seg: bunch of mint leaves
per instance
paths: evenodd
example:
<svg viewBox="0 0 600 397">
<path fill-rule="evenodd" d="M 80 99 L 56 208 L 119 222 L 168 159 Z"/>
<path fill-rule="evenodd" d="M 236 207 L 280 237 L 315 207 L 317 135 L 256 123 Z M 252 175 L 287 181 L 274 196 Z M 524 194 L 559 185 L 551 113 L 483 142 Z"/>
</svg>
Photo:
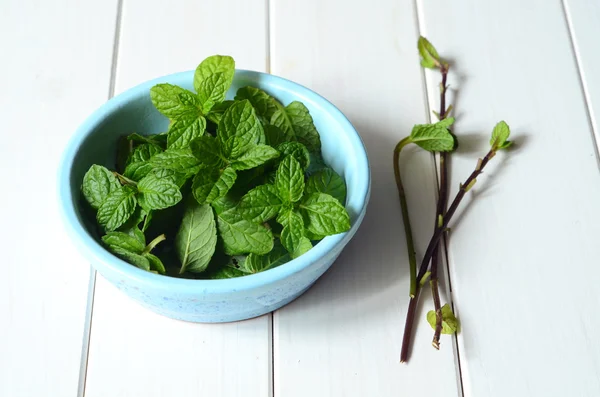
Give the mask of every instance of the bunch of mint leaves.
<svg viewBox="0 0 600 397">
<path fill-rule="evenodd" d="M 204 60 L 197 68 L 194 75 L 195 93 L 175 85 L 164 83 L 151 87 L 150 98 L 156 109 L 170 120 L 168 131 L 153 135 L 133 133 L 127 136 L 117 156 L 117 165 L 114 172 L 99 164 L 92 165 L 83 178 L 81 190 L 89 209 L 95 213 L 95 220 L 103 244 L 114 254 L 133 265 L 151 272 L 181 277 L 223 279 L 261 272 L 283 264 L 304 254 L 325 237 L 350 230 L 350 218 L 345 208 L 346 186 L 344 179 L 325 163 L 322 157 L 320 136 L 305 105 L 297 100 L 285 106 L 263 90 L 250 86 L 239 88 L 233 101 L 225 99 L 235 74 L 235 61 L 229 56 L 214 55 Z"/>
</svg>

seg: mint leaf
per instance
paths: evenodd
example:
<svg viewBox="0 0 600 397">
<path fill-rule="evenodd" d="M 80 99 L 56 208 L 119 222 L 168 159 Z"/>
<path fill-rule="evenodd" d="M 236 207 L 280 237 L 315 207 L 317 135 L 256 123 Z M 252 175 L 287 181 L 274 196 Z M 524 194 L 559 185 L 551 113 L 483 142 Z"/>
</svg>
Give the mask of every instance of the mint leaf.
<svg viewBox="0 0 600 397">
<path fill-rule="evenodd" d="M 492 133 L 492 137 L 490 141 L 490 145 L 492 146 L 493 150 L 504 149 L 510 147 L 512 143 L 511 141 L 507 141 L 510 135 L 510 129 L 506 122 L 500 121 L 494 128 Z"/>
<path fill-rule="evenodd" d="M 188 204 L 180 227 L 175 238 L 175 247 L 177 255 L 181 263 L 180 274 L 186 271 L 195 272 L 201 272 L 206 269 L 215 250 L 217 239 L 214 215 L 211 207 L 207 204 L 200 205 L 192 200 Z"/>
<path fill-rule="evenodd" d="M 350 230 L 350 221 L 348 213 L 338 200 L 327 194 L 321 193 L 313 193 L 306 198 L 300 206 L 307 216 L 309 221 L 307 229 L 315 234 L 324 236 L 337 234 Z"/>
<path fill-rule="evenodd" d="M 211 205 L 215 211 L 217 215 L 218 215 L 233 208 L 237 205 L 237 202 L 231 196 L 231 194 L 228 194 L 215 200 L 211 203 Z"/>
<path fill-rule="evenodd" d="M 319 133 L 314 125 L 313 120 L 308 110 L 304 104 L 295 100 L 285 108 L 287 114 L 291 122 L 297 141 L 305 145 L 310 151 L 318 152 L 321 148 L 321 145 Z"/>
<path fill-rule="evenodd" d="M 300 164 L 303 170 L 305 170 L 309 167 L 310 163 L 310 154 L 306 146 L 299 142 L 285 142 L 277 146 L 277 150 L 281 153 L 280 158 L 282 159 L 289 155 L 293 156 Z"/>
<path fill-rule="evenodd" d="M 214 55 L 203 60 L 197 68 L 194 77 L 194 87 L 197 92 L 206 114 L 216 103 L 222 102 L 225 98 L 226 93 L 232 82 L 235 71 L 235 63 L 233 58 L 229 56 Z"/>
<path fill-rule="evenodd" d="M 198 98 L 194 93 L 175 85 L 164 83 L 162 84 L 157 84 L 150 89 L 150 97 L 153 104 L 160 113 L 171 119 L 176 118 L 188 112 L 193 111 L 197 112 L 200 105 Z"/>
<path fill-rule="evenodd" d="M 154 167 L 148 162 L 153 155 L 163 152 L 161 148 L 153 144 L 146 144 L 148 143 L 137 146 L 129 157 L 123 175 L 135 181 L 138 181 L 147 175 Z"/>
<path fill-rule="evenodd" d="M 249 101 L 245 100 L 235 103 L 227 109 L 219 124 L 218 131 L 218 139 L 224 155 L 229 159 L 234 159 L 238 157 L 248 149 L 252 145 L 257 144 L 260 137 L 264 132 L 252 106 Z"/>
<path fill-rule="evenodd" d="M 189 175 L 193 175 L 197 173 L 200 167 L 200 162 L 193 154 L 190 148 L 186 149 L 171 149 L 153 156 L 150 160 L 150 162 L 154 167 L 168 169 L 176 172 L 180 172 Z"/>
<path fill-rule="evenodd" d="M 344 180 L 331 168 L 326 168 L 314 174 L 308 178 L 305 191 L 307 195 L 314 193 L 325 193 L 330 195 L 337 199 L 344 206 L 346 199 L 346 185 Z"/>
<path fill-rule="evenodd" d="M 146 135 L 148 136 L 138 134 L 134 133 L 127 136 L 128 140 L 141 143 L 147 143 L 156 145 L 163 149 L 166 147 L 167 138 L 167 134 L 163 133 L 152 135 Z"/>
<path fill-rule="evenodd" d="M 421 36 L 418 41 L 418 50 L 421 57 L 421 64 L 423 67 L 432 69 L 437 68 L 441 68 L 443 64 L 445 65 L 439 56 L 435 48 L 426 38 Z"/>
<path fill-rule="evenodd" d="M 237 177 L 236 171 L 231 168 L 227 168 L 221 172 L 219 169 L 207 169 L 200 172 L 194 179 L 192 186 L 192 190 L 194 197 L 198 203 L 202 204 L 206 202 L 210 203 L 223 196 L 229 191 L 234 184 Z"/>
<path fill-rule="evenodd" d="M 211 280 L 212 279 L 225 279 L 239 277 L 244 276 L 247 274 L 246 273 L 238 269 L 227 266 L 226 266 L 219 269 L 215 272 L 210 275 Z"/>
<path fill-rule="evenodd" d="M 289 142 L 295 139 L 294 135 L 285 134 L 280 128 L 270 124 L 268 124 L 263 127 L 264 128 L 265 138 L 267 144 L 273 147 L 277 147 L 285 142 Z"/>
<path fill-rule="evenodd" d="M 267 254 L 263 255 L 249 254 L 244 263 L 244 271 L 252 274 L 257 273 L 271 269 L 281 265 L 291 260 L 291 257 L 287 251 L 280 243 L 276 243 L 271 251 Z"/>
<path fill-rule="evenodd" d="M 158 257 L 153 254 L 149 253 L 144 253 L 142 256 L 149 261 L 150 270 L 153 270 L 160 274 L 166 274 L 166 270 L 163 263 L 162 262 Z"/>
<path fill-rule="evenodd" d="M 308 239 L 304 236 L 304 222 L 302 216 L 298 213 L 294 211 L 290 211 L 277 220 L 284 226 L 281 235 L 281 242 L 286 249 L 291 255 L 292 258 L 296 258 L 312 248 L 312 245 Z"/>
<path fill-rule="evenodd" d="M 167 141 L 167 147 L 170 149 L 183 149 L 188 147 L 191 141 L 203 135 L 206 127 L 206 119 L 197 112 L 190 112 L 179 116 L 169 127 Z"/>
<path fill-rule="evenodd" d="M 294 139 L 303 144 L 312 152 L 316 152 L 320 151 L 321 145 L 319 134 L 314 125 L 313 120 L 307 108 L 300 102 L 294 101 L 283 109 L 276 111 L 271 118 L 270 123 L 279 128 L 287 135 L 294 137 Z"/>
<path fill-rule="evenodd" d="M 275 217 L 279 213 L 282 206 L 282 202 L 278 195 L 278 192 L 274 185 L 266 184 L 257 187 L 251 190 L 245 195 L 241 199 L 236 208 L 236 212 L 240 214 L 247 219 L 257 223 L 263 223 Z"/>
<path fill-rule="evenodd" d="M 427 151 L 434 152 L 448 152 L 454 150 L 455 144 L 455 137 L 449 132 L 448 127 L 454 122 L 454 118 L 448 118 L 433 124 L 414 125 L 414 126 L 410 136 L 411 141 Z"/>
<path fill-rule="evenodd" d="M 182 173 L 174 171 L 169 169 L 159 168 L 153 168 L 149 174 L 159 179 L 168 179 L 178 186 L 180 188 L 183 186 L 188 178 L 188 176 Z"/>
<path fill-rule="evenodd" d="M 280 197 L 284 202 L 293 203 L 301 199 L 304 191 L 304 176 L 302 168 L 299 162 L 293 157 L 293 156 L 287 155 L 280 164 L 276 172 L 275 182 L 275 186 L 277 189 Z"/>
<path fill-rule="evenodd" d="M 86 200 L 92 208 L 97 209 L 101 206 L 110 193 L 121 188 L 121 186 L 116 176 L 108 169 L 102 166 L 93 164 L 84 176 L 82 186 L 82 192 Z"/>
<path fill-rule="evenodd" d="M 245 170 L 249 169 L 254 168 L 263 164 L 269 160 L 279 157 L 279 152 L 273 148 L 267 145 L 255 145 L 252 146 L 240 156 L 238 158 L 231 162 L 231 167 L 236 170 Z"/>
<path fill-rule="evenodd" d="M 235 209 L 221 213 L 217 219 L 218 229 L 222 239 L 225 253 L 229 255 L 239 255 L 249 253 L 260 255 L 268 253 L 273 247 L 273 236 L 270 230 L 258 224 L 249 221 L 245 219 L 239 214 L 235 213 Z"/>
<path fill-rule="evenodd" d="M 138 198 L 140 204 L 143 208 L 156 210 L 168 208 L 176 204 L 182 199 L 182 195 L 177 184 L 169 178 L 160 178 L 154 173 L 148 175 L 139 181 L 137 188 L 141 194 Z"/>
<path fill-rule="evenodd" d="M 111 251 L 122 259 L 135 266 L 144 270 L 149 271 L 150 269 L 150 264 L 147 258 L 141 255 L 127 250 L 117 246 L 108 247 Z"/>
<path fill-rule="evenodd" d="M 224 102 L 218 103 L 213 106 L 208 114 L 206 114 L 206 118 L 213 122 L 213 123 L 218 124 L 226 110 L 235 102 L 231 100 L 225 100 Z"/>
<path fill-rule="evenodd" d="M 211 167 L 221 168 L 225 161 L 220 154 L 220 149 L 218 141 L 212 136 L 208 134 L 206 134 L 192 141 L 190 145 L 192 152 L 201 163 Z"/>
<path fill-rule="evenodd" d="M 236 102 L 246 99 L 250 102 L 255 109 L 257 114 L 258 115 L 265 118 L 266 120 L 270 120 L 273 114 L 279 109 L 284 107 L 274 98 L 262 90 L 251 86 L 247 86 L 239 89 L 238 90 L 235 97 Z"/>
<path fill-rule="evenodd" d="M 137 204 L 134 190 L 124 186 L 111 192 L 106 198 L 98 210 L 97 216 L 97 220 L 100 225 L 104 227 L 106 231 L 113 231 L 125 223 L 134 212 Z"/>
<path fill-rule="evenodd" d="M 448 304 L 444 304 L 441 309 L 442 315 L 442 334 L 453 334 L 457 332 L 459 328 L 459 323 L 452 310 Z M 436 313 L 433 309 L 427 313 L 427 320 L 431 327 L 435 330 L 436 322 Z"/>
<path fill-rule="evenodd" d="M 131 235 L 127 233 L 116 231 L 106 233 L 102 238 L 102 240 L 109 248 L 118 247 L 131 252 L 140 254 L 145 250 L 145 245 L 143 241 L 140 241 L 140 239 Z"/>
</svg>

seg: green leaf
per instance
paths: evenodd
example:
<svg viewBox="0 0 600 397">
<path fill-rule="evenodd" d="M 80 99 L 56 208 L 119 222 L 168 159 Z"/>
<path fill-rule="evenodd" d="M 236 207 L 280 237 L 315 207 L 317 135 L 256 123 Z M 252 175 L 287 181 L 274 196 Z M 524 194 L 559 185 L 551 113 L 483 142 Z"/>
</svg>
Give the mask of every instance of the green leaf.
<svg viewBox="0 0 600 397">
<path fill-rule="evenodd" d="M 418 50 L 421 57 L 421 65 L 426 68 L 430 68 L 432 69 L 437 68 L 441 68 L 444 63 L 439 56 L 435 48 L 426 38 L 421 36 L 418 41 Z"/>
<path fill-rule="evenodd" d="M 176 118 L 190 111 L 198 112 L 200 103 L 197 97 L 194 93 L 175 85 L 165 83 L 161 84 L 157 84 L 150 89 L 150 97 L 153 104 L 159 112 L 171 119 Z"/>
<path fill-rule="evenodd" d="M 510 129 L 506 122 L 500 121 L 494 128 L 492 133 L 492 137 L 490 141 L 490 144 L 494 150 L 508 148 L 512 143 L 511 141 L 507 141 L 510 135 Z"/>
<path fill-rule="evenodd" d="M 162 168 L 153 168 L 149 175 L 153 175 L 159 179 L 168 179 L 174 183 L 180 188 L 184 185 L 188 177 L 186 174 L 168 169 Z"/>
<path fill-rule="evenodd" d="M 134 213 L 137 203 L 134 190 L 128 187 L 122 187 L 111 192 L 106 198 L 98 210 L 97 217 L 98 223 L 108 231 L 113 231 L 125 223 L 130 217 Z"/>
<path fill-rule="evenodd" d="M 135 181 L 138 181 L 147 175 L 153 168 L 152 164 L 149 163 L 150 158 L 155 155 L 162 152 L 161 148 L 153 144 L 142 144 L 136 147 L 128 159 L 125 170 L 123 175 Z"/>
<path fill-rule="evenodd" d="M 267 145 L 256 145 L 252 146 L 240 156 L 238 158 L 231 162 L 231 167 L 236 170 L 245 170 L 257 167 L 263 164 L 269 160 L 279 157 L 279 152 L 273 148 Z"/>
<path fill-rule="evenodd" d="M 197 173 L 200 168 L 201 163 L 192 153 L 191 149 L 187 148 L 188 149 L 170 149 L 156 155 L 151 158 L 150 163 L 156 168 L 162 168 L 183 173 L 187 175 L 193 175 Z"/>
<path fill-rule="evenodd" d="M 213 106 L 208 114 L 206 114 L 206 118 L 213 122 L 213 123 L 218 124 L 220 121 L 224 113 L 224 112 L 235 102 L 231 100 L 227 100 L 220 103 L 218 103 Z"/>
<path fill-rule="evenodd" d="M 170 178 L 160 178 L 154 173 L 152 173 L 140 180 L 137 186 L 138 189 L 141 194 L 138 198 L 140 204 L 143 208 L 156 210 L 168 208 L 176 204 L 182 199 L 182 195 L 177 184 Z"/>
<path fill-rule="evenodd" d="M 284 133 L 293 137 L 299 142 L 303 144 L 312 152 L 316 152 L 320 151 L 321 145 L 319 134 L 314 125 L 313 120 L 306 106 L 300 102 L 294 101 L 283 109 L 276 111 L 271 118 L 271 124 L 281 129 Z"/>
<path fill-rule="evenodd" d="M 309 177 L 310 176 L 320 171 L 325 169 L 330 168 L 324 161 L 320 153 L 318 153 L 312 152 L 314 153 L 310 153 L 310 163 L 308 169 L 307 168 L 306 173 Z"/>
<path fill-rule="evenodd" d="M 448 118 L 433 124 L 414 125 L 414 126 L 410 136 L 411 141 L 427 151 L 434 152 L 448 152 L 454 150 L 455 146 L 455 139 L 448 129 L 449 126 L 454 122 L 454 118 Z"/>
<path fill-rule="evenodd" d="M 281 242 L 286 249 L 291 255 L 292 258 L 296 258 L 312 248 L 312 245 L 308 239 L 304 234 L 304 222 L 302 216 L 298 213 L 291 210 L 277 220 L 284 226 L 281 235 Z"/>
<path fill-rule="evenodd" d="M 98 209 L 106 199 L 110 193 L 121 188 L 121 186 L 116 176 L 108 169 L 102 166 L 93 164 L 84 176 L 82 186 L 82 192 L 85 198 L 92 208 Z"/>
<path fill-rule="evenodd" d="M 239 89 L 238 90 L 235 97 L 236 102 L 246 99 L 250 102 L 255 109 L 257 114 L 265 119 L 270 120 L 273 114 L 279 109 L 284 107 L 274 98 L 262 90 L 251 86 L 247 86 Z"/>
<path fill-rule="evenodd" d="M 276 172 L 275 185 L 278 191 L 280 198 L 285 202 L 293 203 L 299 201 L 302 197 L 305 185 L 304 178 L 304 174 L 300 164 L 292 155 L 287 155 L 280 164 Z"/>
<path fill-rule="evenodd" d="M 343 205 L 339 201 L 328 194 L 320 193 L 313 193 L 306 198 L 300 206 L 305 212 L 308 218 L 309 222 L 307 226 L 308 230 L 315 234 L 323 236 L 332 235 L 348 231 L 350 228 L 350 221 L 349 216 Z"/>
<path fill-rule="evenodd" d="M 286 249 L 279 243 L 276 243 L 273 248 L 268 254 L 264 255 L 249 254 L 244 263 L 244 270 L 248 273 L 254 274 L 274 268 L 283 264 L 291 260 L 290 256 Z"/>
<path fill-rule="evenodd" d="M 147 259 L 149 263 L 150 269 L 155 271 L 159 273 L 160 274 L 166 274 L 166 270 L 160 258 L 159 259 L 156 255 L 149 253 L 145 253 L 144 252 L 143 257 Z"/>
<path fill-rule="evenodd" d="M 180 274 L 186 271 L 195 272 L 201 272 L 206 269 L 215 250 L 217 239 L 215 222 L 212 208 L 207 204 L 200 205 L 192 200 L 190 200 L 186 210 L 178 232 L 175 238 L 175 248 L 181 264 Z"/>
<path fill-rule="evenodd" d="M 158 146 L 163 150 L 166 146 L 167 138 L 167 134 L 163 133 L 151 135 L 142 135 L 135 133 L 128 135 L 126 139 L 136 142 L 153 144 Z"/>
<path fill-rule="evenodd" d="M 270 124 L 264 125 L 264 131 L 267 144 L 273 147 L 277 147 L 283 143 L 292 141 L 296 138 L 294 136 L 284 133 L 280 128 Z"/>
<path fill-rule="evenodd" d="M 150 265 L 149 260 L 140 254 L 134 253 L 117 246 L 109 247 L 111 251 L 122 259 L 135 266 L 144 270 L 149 271 L 150 269 Z"/>
<path fill-rule="evenodd" d="M 305 191 L 307 195 L 314 193 L 325 193 L 330 195 L 337 199 L 344 206 L 346 199 L 346 185 L 344 179 L 337 174 L 332 168 L 326 168 L 310 176 L 307 182 Z"/>
<path fill-rule="evenodd" d="M 282 159 L 289 155 L 293 156 L 300 164 L 303 170 L 305 170 L 309 167 L 310 163 L 310 154 L 306 146 L 299 142 L 285 142 L 276 147 L 280 154 L 280 158 Z"/>
<path fill-rule="evenodd" d="M 167 147 L 170 149 L 184 149 L 188 147 L 191 141 L 203 135 L 206 128 L 206 119 L 197 112 L 190 112 L 179 116 L 170 126 L 168 132 L 168 139 Z"/>
<path fill-rule="evenodd" d="M 213 279 L 226 279 L 244 276 L 246 275 L 246 273 L 238 269 L 227 266 L 225 266 L 210 274 L 210 278 Z"/>
<path fill-rule="evenodd" d="M 444 304 L 441 309 L 442 315 L 442 334 L 453 334 L 457 332 L 459 328 L 459 323 L 452 310 L 448 304 Z M 427 320 L 431 327 L 435 330 L 436 322 L 436 313 L 433 309 L 427 313 Z"/>
<path fill-rule="evenodd" d="M 239 255 L 249 253 L 253 253 L 259 255 L 263 255 L 269 252 L 273 247 L 273 236 L 270 230 L 261 225 L 252 222 L 245 219 L 233 209 L 222 213 L 218 216 L 217 221 L 219 233 L 222 239 L 225 253 L 229 255 Z"/>
<path fill-rule="evenodd" d="M 305 230 L 305 236 L 311 241 L 319 241 L 326 237 L 327 236 L 316 234 L 308 230 Z"/>
<path fill-rule="evenodd" d="M 321 145 L 319 134 L 314 124 L 309 111 L 303 103 L 296 101 L 294 101 L 284 108 L 291 122 L 297 141 L 305 145 L 310 151 L 320 151 Z"/>
<path fill-rule="evenodd" d="M 206 113 L 215 104 L 223 101 L 228 90 L 232 82 L 235 71 L 235 63 L 233 58 L 229 56 L 214 55 L 203 60 L 197 68 L 194 77 L 194 87 L 197 92 Z"/>
<path fill-rule="evenodd" d="M 114 247 L 118 247 L 131 252 L 140 254 L 145 250 L 145 245 L 143 241 L 140 241 L 140 239 L 130 234 L 118 231 L 108 232 L 108 233 L 102 237 L 102 241 L 110 248 Z"/>
<path fill-rule="evenodd" d="M 232 194 L 228 194 L 215 200 L 211 203 L 211 204 L 217 215 L 218 215 L 235 207 L 237 204 L 236 200 L 230 195 Z"/>
<path fill-rule="evenodd" d="M 236 212 L 240 213 L 244 218 L 257 223 L 263 223 L 277 216 L 282 206 L 282 202 L 278 195 L 278 192 L 274 185 L 266 184 L 257 187 L 249 191 L 246 195 L 242 197 L 236 208 Z"/>
<path fill-rule="evenodd" d="M 207 166 L 218 168 L 220 168 L 225 164 L 225 159 L 220 154 L 220 149 L 218 141 L 212 136 L 208 134 L 203 135 L 203 136 L 192 141 L 190 145 L 192 152 L 201 163 Z"/>
<path fill-rule="evenodd" d="M 235 103 L 227 109 L 219 124 L 217 137 L 225 157 L 231 160 L 237 158 L 251 146 L 257 144 L 260 136 L 264 134 L 262 126 L 255 113 L 254 109 L 248 100 L 244 100 Z"/>
<path fill-rule="evenodd" d="M 206 202 L 210 203 L 225 195 L 231 188 L 234 184 L 237 177 L 236 171 L 231 168 L 227 168 L 221 172 L 220 170 L 215 168 L 211 169 L 205 169 L 198 173 L 194 179 L 192 186 L 192 190 L 194 197 L 198 203 L 202 204 Z"/>
</svg>

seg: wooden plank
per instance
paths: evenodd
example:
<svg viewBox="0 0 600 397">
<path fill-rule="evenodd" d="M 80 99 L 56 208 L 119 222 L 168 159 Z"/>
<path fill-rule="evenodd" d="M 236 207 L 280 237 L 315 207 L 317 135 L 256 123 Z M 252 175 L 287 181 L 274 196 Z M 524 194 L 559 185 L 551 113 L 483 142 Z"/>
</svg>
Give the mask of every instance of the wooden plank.
<svg viewBox="0 0 600 397">
<path fill-rule="evenodd" d="M 455 99 L 458 118 L 455 131 L 462 140 L 462 148 L 452 159 L 452 185 L 455 190 L 474 168 L 477 157 L 486 153 L 490 130 L 498 120 L 504 119 L 511 125 L 516 146 L 512 152 L 498 155 L 469 194 L 458 222 L 453 222 L 450 243 L 450 265 L 454 299 L 462 325 L 459 342 L 465 396 L 600 396 L 600 344 L 594 335 L 600 321 L 594 314 L 600 301 L 600 292 L 596 281 L 600 275 L 596 248 L 600 237 L 600 187 L 594 142 L 561 2 L 510 0 L 489 2 L 471 1 L 420 1 L 426 34 L 456 67 L 449 82 L 460 93 Z"/>
<path fill-rule="evenodd" d="M 565 12 L 569 26 L 574 49 L 577 58 L 581 80 L 589 109 L 590 119 L 596 138 L 596 145 L 600 148 L 599 144 L 600 140 L 600 131 L 599 127 L 600 119 L 600 72 L 600 56 L 598 53 L 597 41 L 600 36 L 600 2 L 589 0 L 564 0 L 564 4 Z"/>
<path fill-rule="evenodd" d="M 0 14 L 0 46 L 4 55 L 0 68 L 3 79 L 0 97 L 0 106 L 3 122 L 2 143 L 0 147 L 0 169 L 4 170 L 0 208 L 3 273 L 0 279 L 0 396 L 77 396 L 90 269 L 66 236 L 57 212 L 56 175 L 59 160 L 68 139 L 85 117 L 108 98 L 112 49 L 117 7 L 116 0 L 78 2 L 61 0 L 46 2 L 25 0 L 3 2 Z"/>
<path fill-rule="evenodd" d="M 86 396 L 130 396 L 134 395 L 155 396 L 174 395 L 181 396 L 265 396 L 271 393 L 271 315 L 238 323 L 220 324 L 193 324 L 173 320 L 154 314 L 132 301 L 99 276 L 97 280 L 86 389 Z M 266 45 L 266 7 L 263 1 L 249 1 L 206 2 L 184 1 L 169 4 L 158 0 L 126 0 L 124 4 L 116 83 L 117 93 L 151 78 L 180 71 L 193 69 L 203 58 L 217 53 L 233 55 L 239 68 L 265 70 L 268 52 Z"/>
<path fill-rule="evenodd" d="M 301 2 L 283 1 L 272 2 L 271 15 L 274 22 L 271 27 L 272 72 L 305 85 L 329 99 L 347 115 L 361 134 L 367 148 L 372 169 L 372 195 L 366 217 L 360 230 L 331 269 L 301 298 L 277 312 L 274 317 L 274 340 L 275 394 L 288 397 L 314 395 L 341 396 L 450 396 L 460 394 L 451 338 L 443 338 L 443 349 L 437 353 L 431 346 L 432 332 L 425 320 L 425 311 L 420 313 L 413 355 L 408 365 L 399 364 L 400 347 L 408 299 L 408 264 L 402 224 L 392 165 L 392 155 L 395 144 L 409 133 L 414 123 L 423 123 L 427 115 L 422 77 L 416 47 L 418 34 L 412 1 L 381 1 L 376 8 L 366 2 L 354 2 L 350 8 L 344 0 L 324 2 L 314 0 Z M 433 227 L 435 208 L 435 176 L 432 157 L 425 152 L 408 149 L 402 160 L 418 253 L 422 254 Z"/>
</svg>

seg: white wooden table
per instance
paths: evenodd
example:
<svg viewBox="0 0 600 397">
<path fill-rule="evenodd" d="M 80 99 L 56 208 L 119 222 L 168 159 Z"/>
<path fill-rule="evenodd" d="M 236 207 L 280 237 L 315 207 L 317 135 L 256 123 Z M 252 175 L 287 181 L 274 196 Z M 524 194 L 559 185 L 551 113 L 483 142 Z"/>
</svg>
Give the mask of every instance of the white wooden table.
<svg viewBox="0 0 600 397">
<path fill-rule="evenodd" d="M 221 1 L 177 0 L 3 0 L 0 5 L 0 113 L 2 120 L 0 151 L 0 236 L 3 264 L 0 279 L 0 397 L 58 396 L 246 396 L 437 396 L 600 396 L 600 258 L 600 185 L 597 141 L 600 137 L 600 0 L 381 0 L 376 2 L 345 0 L 241 0 Z M 329 272 L 300 299 L 272 314 L 237 323 L 210 325 L 172 321 L 142 308 L 93 273 L 68 240 L 58 219 L 55 192 L 57 162 L 66 141 L 87 115 L 112 96 L 150 78 L 192 68 L 201 60 L 216 53 L 233 55 L 239 68 L 266 71 L 304 84 L 332 101 L 352 120 L 365 141 L 373 170 L 372 199 L 362 228 Z M 444 300 L 452 300 L 463 327 L 456 339 L 444 335 L 440 352 L 430 347 L 432 332 L 424 317 L 432 301 L 426 293 L 409 365 L 398 363 L 407 302 L 408 266 L 391 160 L 393 145 L 438 106 L 438 75 L 421 72 L 416 47 L 418 34 L 426 35 L 452 63 L 450 101 L 457 108 L 455 130 L 463 145 L 450 164 L 454 191 L 484 152 L 492 126 L 502 118 L 511 125 L 517 149 L 494 160 L 472 193 L 451 233 L 445 277 L 453 287 L 444 289 Z M 435 202 L 435 162 L 429 155 L 415 150 L 406 155 L 405 174 L 420 256 L 430 235 Z"/>
</svg>

